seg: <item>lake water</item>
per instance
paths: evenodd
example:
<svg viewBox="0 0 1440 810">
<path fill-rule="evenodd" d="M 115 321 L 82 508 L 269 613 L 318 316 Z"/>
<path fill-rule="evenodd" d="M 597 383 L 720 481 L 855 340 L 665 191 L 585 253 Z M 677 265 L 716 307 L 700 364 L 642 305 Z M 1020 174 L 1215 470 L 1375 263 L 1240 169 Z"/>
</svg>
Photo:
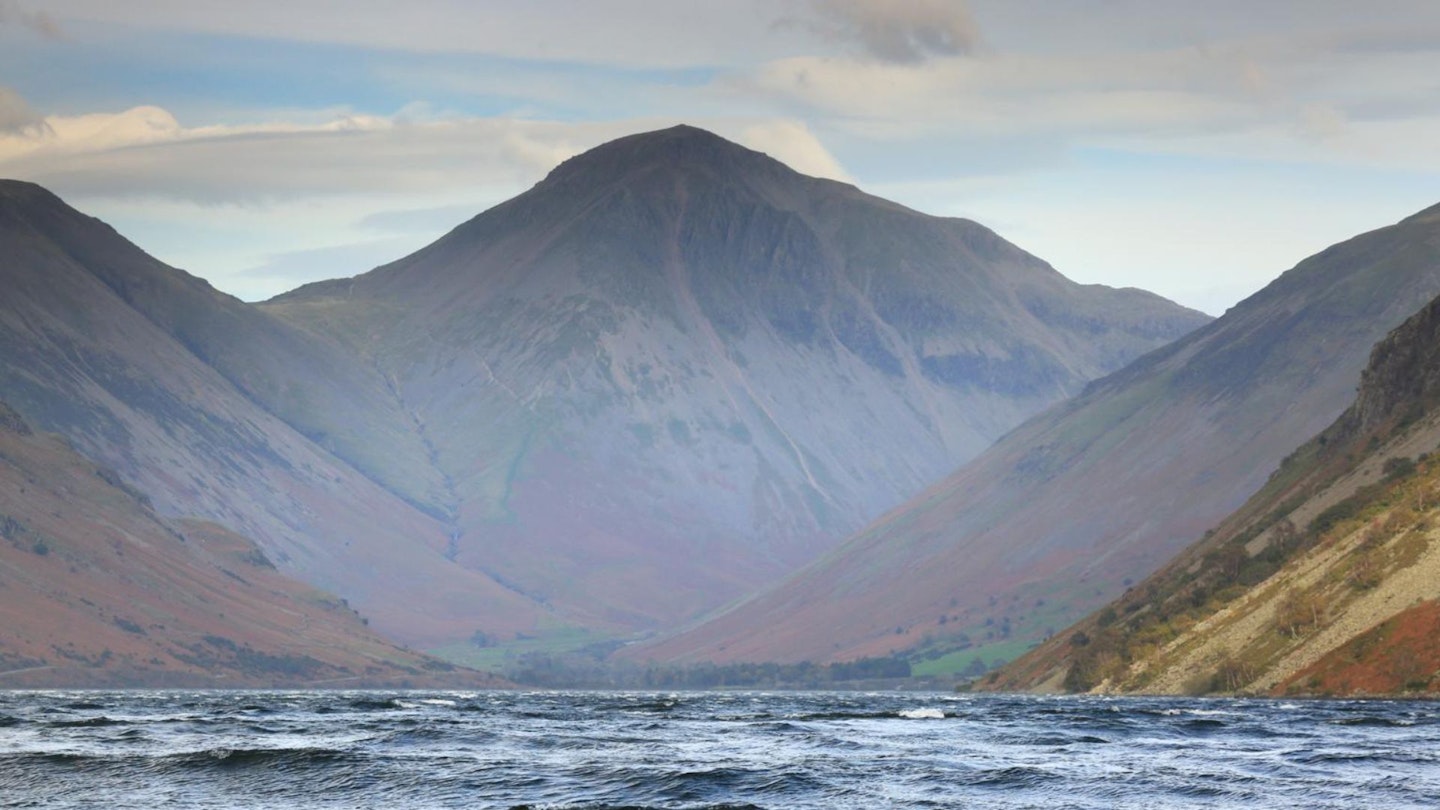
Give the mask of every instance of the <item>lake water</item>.
<svg viewBox="0 0 1440 810">
<path fill-rule="evenodd" d="M 1440 704 L 1390 701 L 1251 701 L 1013 697 L 899 693 L 768 693 L 134 692 L 0 692 L 0 807 L 91 808 L 539 808 L 869 808 L 902 807 L 1053 808 L 1430 808 L 1440 807 Z"/>
</svg>

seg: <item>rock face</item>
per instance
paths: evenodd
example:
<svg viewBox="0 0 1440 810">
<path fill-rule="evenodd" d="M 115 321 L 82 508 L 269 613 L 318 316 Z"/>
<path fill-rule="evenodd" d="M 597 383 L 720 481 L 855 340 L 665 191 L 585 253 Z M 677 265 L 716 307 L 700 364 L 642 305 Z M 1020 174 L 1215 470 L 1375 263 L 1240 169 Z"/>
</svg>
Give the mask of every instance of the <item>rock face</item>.
<svg viewBox="0 0 1440 810">
<path fill-rule="evenodd" d="M 1259 493 L 1208 536 L 1116 602 L 981 683 L 988 689 L 1058 689 L 1161 693 L 1385 694 L 1440 691 L 1440 651 L 1435 634 L 1440 616 L 1440 458 L 1434 457 L 1440 438 L 1440 301 L 1436 299 L 1374 346 L 1355 402 L 1335 423 L 1287 458 Z"/>
<path fill-rule="evenodd" d="M 294 686 L 312 683 L 349 686 L 484 682 L 477 673 L 467 676 L 442 663 L 395 647 L 379 638 L 341 599 L 283 577 L 254 543 L 214 524 L 192 521 L 168 522 L 114 472 L 82 458 L 58 437 L 35 434 L 13 410 L 0 403 L 0 686 Z"/>
<path fill-rule="evenodd" d="M 1399 416 L 1431 411 L 1440 397 L 1440 338 L 1440 301 L 1432 301 L 1376 345 L 1362 377 L 1357 399 L 1337 425 L 1336 431 L 1351 435 L 1363 433 Z"/>
<path fill-rule="evenodd" d="M 266 303 L 264 311 L 350 347 L 385 378 L 428 448 L 440 489 L 416 497 L 448 523 L 450 558 L 578 621 L 616 630 L 660 629 L 739 597 L 823 552 L 842 536 L 975 454 L 1031 413 L 1209 320 L 1144 292 L 1078 285 L 974 222 L 925 216 L 834 182 L 805 177 L 769 158 L 697 129 L 680 127 L 611 142 L 562 164 L 532 190 L 469 221 L 415 255 L 356 278 L 311 285 Z"/>
<path fill-rule="evenodd" d="M 1279 460 L 1345 409 L 1373 343 L 1440 291 L 1440 220 L 1431 209 L 1395 225 L 1356 237 L 1306 260 L 1217 321 L 1089 386 L 1083 394 L 1028 421 L 971 463 L 853 537 L 833 553 L 776 587 L 705 624 L 631 655 L 668 660 L 837 660 L 906 650 L 922 658 L 962 650 L 986 663 L 1015 655 L 1117 595 L 1133 581 L 1153 571 L 1256 493 Z M 1371 372 L 1408 386 L 1408 373 L 1377 370 Z"/>
</svg>

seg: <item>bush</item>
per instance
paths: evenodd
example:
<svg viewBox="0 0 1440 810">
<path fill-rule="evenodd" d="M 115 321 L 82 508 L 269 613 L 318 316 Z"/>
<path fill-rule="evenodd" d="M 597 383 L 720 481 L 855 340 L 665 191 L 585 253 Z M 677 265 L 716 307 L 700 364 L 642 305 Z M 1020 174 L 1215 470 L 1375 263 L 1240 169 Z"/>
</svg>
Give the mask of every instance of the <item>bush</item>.
<svg viewBox="0 0 1440 810">
<path fill-rule="evenodd" d="M 1416 471 L 1416 463 L 1413 459 L 1406 457 L 1393 457 L 1386 460 L 1381 468 L 1386 480 L 1394 480 L 1407 477 Z"/>
<path fill-rule="evenodd" d="M 1317 627 L 1320 623 L 1325 609 L 1323 597 L 1312 589 L 1303 591 L 1293 588 L 1285 594 L 1277 605 L 1275 613 L 1276 628 L 1285 635 L 1296 638 Z"/>
<path fill-rule="evenodd" d="M 1227 657 L 1218 665 L 1212 678 L 1210 692 L 1237 692 L 1254 679 L 1255 675 L 1254 669 L 1246 663 L 1233 657 Z"/>
<path fill-rule="evenodd" d="M 1352 562 L 1347 579 L 1352 586 L 1359 590 L 1368 590 L 1377 587 L 1383 579 L 1383 567 L 1378 557 L 1378 552 L 1371 550 L 1358 552 Z"/>
</svg>

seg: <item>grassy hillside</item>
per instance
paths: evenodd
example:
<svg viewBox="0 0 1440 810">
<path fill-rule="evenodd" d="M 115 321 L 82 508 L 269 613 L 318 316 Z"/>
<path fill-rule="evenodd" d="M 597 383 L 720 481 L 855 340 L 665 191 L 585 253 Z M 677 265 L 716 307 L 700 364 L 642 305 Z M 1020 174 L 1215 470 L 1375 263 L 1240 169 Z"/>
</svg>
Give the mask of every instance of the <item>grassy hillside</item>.
<svg viewBox="0 0 1440 810">
<path fill-rule="evenodd" d="M 1267 692 L 1279 694 L 1342 694 L 1440 690 L 1439 665 L 1432 634 L 1440 590 L 1440 460 L 1434 454 L 1440 440 L 1440 302 L 1438 298 L 1375 346 L 1355 403 L 1330 427 L 1287 458 L 1260 493 L 1173 562 L 1110 605 L 1059 634 L 1011 666 L 980 681 L 982 688 L 1155 693 Z"/>
</svg>

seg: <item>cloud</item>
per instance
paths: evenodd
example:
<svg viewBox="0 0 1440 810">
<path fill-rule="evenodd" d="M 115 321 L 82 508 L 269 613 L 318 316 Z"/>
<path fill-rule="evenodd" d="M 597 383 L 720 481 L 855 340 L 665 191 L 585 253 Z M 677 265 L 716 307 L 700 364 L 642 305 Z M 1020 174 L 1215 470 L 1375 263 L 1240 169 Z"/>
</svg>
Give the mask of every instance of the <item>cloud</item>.
<svg viewBox="0 0 1440 810">
<path fill-rule="evenodd" d="M 376 191 L 432 191 L 532 180 L 560 160 L 579 151 L 575 138 L 592 127 L 492 119 L 464 119 L 418 122 L 378 116 L 342 115 L 322 124 L 270 123 L 184 127 L 165 109 L 145 105 L 116 113 L 47 117 L 42 128 L 0 135 L 0 173 L 41 183 L 80 196 L 142 196 L 179 198 L 205 204 L 248 202 Z"/>
<path fill-rule="evenodd" d="M 948 132 L 960 138 L 1062 135 L 1068 138 L 1097 133 L 1192 132 L 1229 127 L 1257 117 L 1268 100 L 1254 97 L 1252 71 L 1242 64 L 1196 50 L 1117 56 L 1056 57 L 1032 55 L 991 55 L 963 60 L 946 60 L 918 66 L 811 57 L 798 57 L 770 62 L 739 82 L 751 91 L 797 108 L 803 116 L 834 120 L 838 125 L 880 140 Z"/>
<path fill-rule="evenodd" d="M 0 175 L 38 182 L 66 195 L 103 198 L 140 197 L 177 199 L 205 205 L 273 203 L 277 201 L 362 194 L 437 195 L 454 192 L 482 194 L 499 187 L 511 191 L 528 186 L 564 160 L 602 142 L 639 131 L 662 128 L 678 122 L 666 118 L 588 122 L 550 122 L 494 117 L 420 119 L 412 106 L 393 116 L 337 114 L 324 123 L 280 121 L 234 125 L 184 126 L 167 109 L 143 105 L 121 112 L 49 117 L 30 127 L 0 131 Z M 696 121 L 750 147 L 766 151 L 806 173 L 849 181 L 846 171 L 804 125 L 791 120 L 751 119 Z M 16 124 L 29 121 L 17 106 Z"/>
<path fill-rule="evenodd" d="M 290 289 L 312 281 L 353 276 L 402 257 L 424 245 L 423 241 L 395 238 L 391 239 L 366 241 L 270 254 L 265 258 L 264 263 L 232 275 L 232 286 L 237 283 L 268 292 Z"/>
<path fill-rule="evenodd" d="M 782 120 L 756 124 L 744 128 L 740 131 L 738 140 L 748 147 L 768 154 L 804 174 L 851 183 L 855 182 L 836 159 L 803 123 L 791 120 Z"/>
<path fill-rule="evenodd" d="M 883 62 L 899 64 L 919 64 L 932 58 L 962 55 L 974 51 L 980 40 L 979 32 L 963 0 L 810 0 L 815 18 L 801 24 L 826 40 L 859 45 L 868 56 Z"/>
<path fill-rule="evenodd" d="M 46 0 L 46 4 L 73 29 L 95 24 L 129 29 L 358 46 L 382 51 L 427 54 L 479 54 L 552 63 L 637 66 L 655 68 L 736 65 L 781 54 L 785 37 L 768 32 L 770 0 L 667 0 L 606 0 L 602 3 L 579 0 L 416 0 L 399 6 L 391 0 L 249 0 L 243 3 L 181 2 L 163 0 Z"/>
<path fill-rule="evenodd" d="M 434 231 L 443 232 L 453 228 L 479 213 L 471 204 L 457 204 L 413 209 L 389 210 L 368 213 L 356 223 L 356 227 L 363 230 L 389 234 L 404 234 Z"/>
<path fill-rule="evenodd" d="M 63 38 L 63 32 L 53 17 L 45 11 L 28 11 L 21 6 L 17 0 L 0 0 L 0 26 L 15 24 L 47 39 L 58 40 Z"/>
<path fill-rule="evenodd" d="M 43 119 L 32 110 L 22 96 L 7 87 L 0 86 L 0 139 L 9 134 L 38 133 L 43 126 Z"/>
</svg>

